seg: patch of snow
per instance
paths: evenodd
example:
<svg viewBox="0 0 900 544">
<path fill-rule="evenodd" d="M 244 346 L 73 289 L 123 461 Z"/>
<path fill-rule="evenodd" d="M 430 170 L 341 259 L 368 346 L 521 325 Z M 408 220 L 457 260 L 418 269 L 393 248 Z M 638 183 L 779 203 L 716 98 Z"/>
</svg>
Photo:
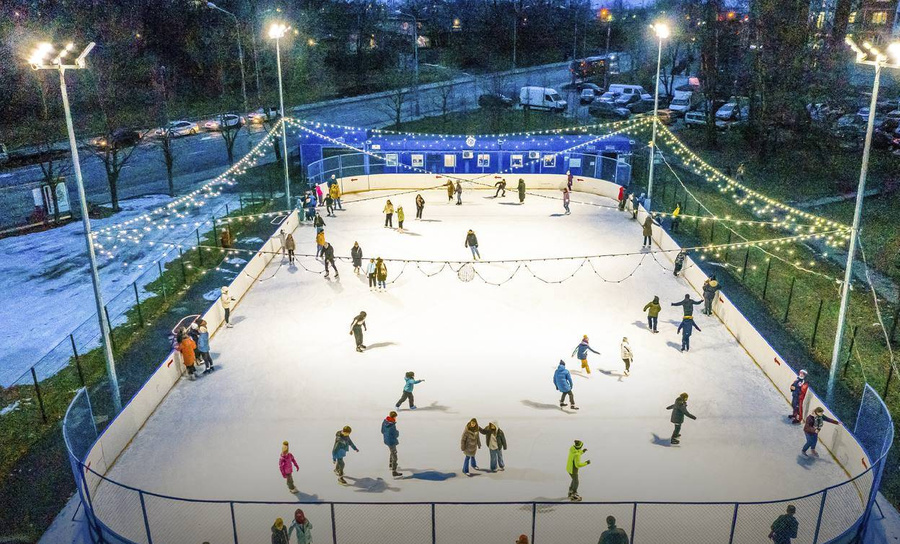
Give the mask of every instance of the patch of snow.
<svg viewBox="0 0 900 544">
<path fill-rule="evenodd" d="M 0 410 L 0 416 L 6 415 L 18 409 L 20 405 L 20 401 L 17 400 L 13 403 L 1 409 Z"/>
</svg>

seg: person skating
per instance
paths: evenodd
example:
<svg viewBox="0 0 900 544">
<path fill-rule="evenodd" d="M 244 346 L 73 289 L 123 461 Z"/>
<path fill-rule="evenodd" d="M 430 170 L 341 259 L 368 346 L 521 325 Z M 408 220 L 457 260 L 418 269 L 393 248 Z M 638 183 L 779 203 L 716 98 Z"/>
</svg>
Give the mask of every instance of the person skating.
<svg viewBox="0 0 900 544">
<path fill-rule="evenodd" d="M 652 244 L 652 229 L 654 222 L 652 216 L 648 214 L 646 217 L 642 226 L 642 231 L 643 237 L 642 248 L 645 247 L 650 248 Z"/>
<path fill-rule="evenodd" d="M 375 269 L 376 273 L 377 287 L 382 291 L 386 290 L 387 268 L 386 264 L 382 258 L 378 257 L 376 261 Z"/>
<path fill-rule="evenodd" d="M 463 468 L 463 473 L 470 477 L 469 468 L 470 464 L 473 469 L 477 470 L 478 468 L 475 456 L 477 451 L 481 447 L 480 432 L 480 428 L 476 419 L 472 418 L 463 431 L 461 439 L 461 450 L 465 456 Z"/>
<path fill-rule="evenodd" d="M 674 263 L 673 275 L 677 277 L 681 272 L 683 268 L 685 259 L 686 259 L 688 252 L 687 250 L 680 250 L 676 256 Z"/>
<path fill-rule="evenodd" d="M 581 366 L 588 374 L 592 373 L 588 364 L 588 350 L 600 356 L 600 353 L 590 347 L 588 336 L 584 335 L 582 340 L 575 348 L 572 353 L 573 357 L 577 355 L 577 357 L 581 362 Z"/>
<path fill-rule="evenodd" d="M 799 525 L 794 515 L 796 512 L 796 507 L 792 504 L 787 506 L 786 513 L 781 515 L 775 519 L 770 528 L 772 532 L 767 536 L 776 544 L 791 544 L 791 540 L 797 537 Z"/>
<path fill-rule="evenodd" d="M 497 196 L 505 197 L 505 191 L 507 183 L 504 177 L 499 182 L 495 183 L 496 191 L 494 197 L 495 198 L 499 197 Z"/>
<path fill-rule="evenodd" d="M 398 415 L 396 411 L 391 411 L 382 423 L 381 428 L 384 443 L 389 449 L 389 467 L 393 477 L 399 477 L 403 475 L 398 470 L 398 458 L 397 447 L 399 443 L 399 431 L 396 427 L 396 419 Z"/>
<path fill-rule="evenodd" d="M 341 201 L 342 193 L 338 183 L 335 181 L 330 188 L 330 195 L 334 202 L 335 209 L 343 210 Z"/>
<path fill-rule="evenodd" d="M 271 528 L 271 544 L 289 544 L 289 539 L 287 529 L 282 518 L 277 518 Z"/>
<path fill-rule="evenodd" d="M 369 286 L 370 290 L 377 288 L 376 271 L 376 264 L 374 259 L 370 259 L 367 269 L 367 275 L 369 282 Z"/>
<path fill-rule="evenodd" d="M 625 365 L 625 376 L 630 376 L 630 367 L 633 361 L 633 354 L 627 337 L 623 337 L 622 341 L 620 345 L 620 351 L 621 357 Z"/>
<path fill-rule="evenodd" d="M 296 243 L 294 238 L 292 234 L 288 234 L 285 243 L 285 247 L 287 251 L 288 256 L 289 264 L 294 264 L 294 256 L 296 248 Z"/>
<path fill-rule="evenodd" d="M 282 229 L 280 229 L 278 235 L 279 240 L 281 243 L 282 253 L 282 257 L 287 257 L 286 246 L 286 240 L 287 236 L 286 232 Z"/>
<path fill-rule="evenodd" d="M 448 203 L 452 201 L 455 191 L 455 187 L 452 181 L 448 180 L 446 185 L 447 189 L 448 199 Z"/>
<path fill-rule="evenodd" d="M 577 493 L 579 485 L 579 470 L 590 464 L 591 460 L 582 461 L 581 456 L 588 451 L 584 446 L 583 442 L 579 440 L 575 440 L 569 451 L 566 466 L 566 470 L 572 480 L 569 487 L 568 496 L 569 500 L 575 502 L 579 502 L 583 499 Z"/>
<path fill-rule="evenodd" d="M 507 449 L 507 444 L 505 434 L 496 421 L 491 421 L 488 426 L 479 431 L 485 435 L 485 443 L 490 453 L 490 468 L 491 472 L 502 471 L 506 470 L 503 458 L 503 450 Z"/>
<path fill-rule="evenodd" d="M 649 302 L 643 307 L 643 311 L 647 311 L 648 327 L 652 333 L 658 333 L 657 324 L 658 326 L 658 317 L 661 310 L 661 307 L 658 296 L 654 296 L 653 300 Z"/>
<path fill-rule="evenodd" d="M 336 267 L 334 255 L 334 250 L 333 246 L 329 243 L 325 241 L 323 249 L 323 254 L 325 270 L 325 277 L 328 278 L 329 276 L 329 262 L 335 273 L 335 278 L 339 278 L 339 273 Z"/>
<path fill-rule="evenodd" d="M 288 489 L 290 493 L 297 493 L 298 491 L 295 487 L 292 474 L 295 469 L 299 471 L 299 466 L 294 456 L 289 450 L 289 441 L 284 441 L 282 445 L 279 461 L 279 469 L 283 477 L 286 481 Z"/>
<path fill-rule="evenodd" d="M 457 181 L 455 188 L 455 191 L 457 199 L 456 205 L 462 205 L 462 191 L 461 182 Z"/>
<path fill-rule="evenodd" d="M 517 188 L 520 204 L 524 203 L 526 192 L 526 187 L 524 179 L 520 178 L 518 181 Z"/>
<path fill-rule="evenodd" d="M 690 339 L 693 329 L 702 332 L 702 331 L 695 321 L 690 317 L 686 316 L 679 325 L 676 332 L 682 334 L 681 345 L 681 351 L 685 352 L 690 350 Z"/>
<path fill-rule="evenodd" d="M 598 544 L 629 544 L 629 539 L 627 534 L 623 529 L 616 527 L 616 519 L 613 515 L 606 518 L 607 530 L 602 533 L 598 542 Z"/>
<path fill-rule="evenodd" d="M 679 232 L 679 227 L 681 220 L 681 202 L 675 204 L 676 205 L 672 213 L 671 232 L 675 233 Z"/>
<path fill-rule="evenodd" d="M 326 215 L 329 217 L 335 217 L 334 210 L 334 200 L 329 192 L 325 197 Z"/>
<path fill-rule="evenodd" d="M 569 401 L 568 405 L 574 410 L 579 410 L 575 405 L 573 390 L 573 383 L 570 372 L 566 368 L 564 360 L 560 360 L 557 368 L 554 373 L 553 382 L 557 390 L 561 392 L 560 403 L 560 407 L 563 408 L 567 406 L 566 401 L 566 396 L 568 396 Z"/>
<path fill-rule="evenodd" d="M 206 367 L 203 373 L 208 373 L 214 370 L 213 361 L 210 354 L 208 323 L 201 318 L 197 324 L 197 333 L 198 333 L 196 342 L 199 359 L 204 362 Z"/>
<path fill-rule="evenodd" d="M 231 313 L 232 305 L 235 300 L 229 293 L 229 289 L 228 286 L 223 286 L 221 289 L 221 293 L 220 298 L 221 304 L 224 311 L 224 318 L 227 328 L 233 327 L 230 321 L 230 317 Z"/>
<path fill-rule="evenodd" d="M 704 302 L 704 308 L 703 313 L 708 316 L 712 315 L 712 306 L 714 302 L 716 294 L 720 287 L 715 275 L 713 275 L 704 282 L 702 290 Z"/>
<path fill-rule="evenodd" d="M 480 260 L 480 253 L 478 249 L 478 241 L 474 231 L 470 229 L 467 234 L 464 245 L 471 250 L 472 255 L 474 260 Z"/>
<path fill-rule="evenodd" d="M 410 410 L 416 410 L 413 392 L 414 386 L 425 381 L 424 379 L 416 381 L 414 372 L 410 371 L 405 374 L 405 383 L 403 389 L 402 395 L 395 405 L 395 407 L 399 409 L 403 402 L 408 400 Z"/>
<path fill-rule="evenodd" d="M 317 206 L 321 206 L 322 205 L 324 200 L 322 186 L 321 188 L 321 184 L 317 184 L 315 187 L 315 191 L 317 199 Z"/>
<path fill-rule="evenodd" d="M 325 235 L 324 231 L 319 231 L 316 235 L 316 243 L 317 247 L 316 258 L 321 257 L 324 253 L 324 247 L 326 242 L 325 239 Z"/>
<path fill-rule="evenodd" d="M 798 424 L 803 423 L 802 408 L 809 385 L 806 379 L 807 374 L 806 370 L 801 369 L 798 374 L 798 378 L 793 382 L 790 388 L 791 394 L 792 413 L 790 418 L 794 424 Z"/>
<path fill-rule="evenodd" d="M 350 334 L 354 336 L 356 347 L 356 351 L 359 352 L 365 351 L 366 347 L 363 343 L 363 331 L 367 329 L 365 320 L 367 315 L 365 311 L 361 311 L 353 320 L 351 324 Z"/>
<path fill-rule="evenodd" d="M 621 187 L 619 194 L 619 198 L 617 203 L 618 209 L 621 212 L 626 210 L 626 204 L 630 195 Z"/>
<path fill-rule="evenodd" d="M 181 338 L 178 344 L 178 350 L 181 354 L 183 363 L 187 371 L 188 378 L 192 381 L 196 379 L 195 372 L 196 356 L 195 354 L 196 344 L 189 334 L 186 331 L 182 330 L 180 334 Z"/>
<path fill-rule="evenodd" d="M 320 214 L 316 211 L 315 217 L 313 223 L 316 228 L 316 232 L 319 233 L 323 232 L 326 224 Z"/>
<path fill-rule="evenodd" d="M 693 306 L 702 304 L 704 302 L 701 300 L 696 301 L 691 298 L 690 294 L 685 294 L 684 299 L 678 302 L 672 303 L 670 305 L 674 307 L 678 306 L 682 307 L 683 311 L 683 318 L 692 318 L 693 314 Z"/>
<path fill-rule="evenodd" d="M 288 538 L 289 538 L 296 533 L 296 544 L 312 544 L 312 532 L 313 526 L 311 522 L 305 515 L 302 509 L 295 509 L 294 521 L 293 521 L 288 532 Z"/>
<path fill-rule="evenodd" d="M 632 217 L 633 221 L 637 219 L 639 208 L 639 201 L 638 196 L 632 192 L 630 201 Z"/>
<path fill-rule="evenodd" d="M 390 200 L 388 200 L 382 212 L 385 214 L 385 219 L 384 228 L 393 228 L 393 219 L 394 207 Z"/>
<path fill-rule="evenodd" d="M 814 457 L 818 457 L 816 450 L 819 434 L 825 422 L 837 425 L 840 425 L 840 422 L 824 415 L 824 409 L 821 407 L 817 407 L 807 417 L 803 428 L 806 438 L 806 442 L 801 451 L 804 456 L 808 456 L 807 452 L 809 449 Z"/>
<path fill-rule="evenodd" d="M 405 217 L 405 214 L 402 206 L 397 207 L 398 227 L 399 232 L 403 232 L 403 225 Z"/>
<path fill-rule="evenodd" d="M 220 247 L 224 249 L 229 249 L 233 247 L 235 239 L 228 227 L 224 227 L 220 236 Z"/>
<path fill-rule="evenodd" d="M 351 250 L 351 257 L 354 270 L 354 274 L 359 274 L 362 264 L 363 253 L 361 248 L 358 243 L 359 242 L 355 242 Z"/>
<path fill-rule="evenodd" d="M 674 403 L 665 409 L 672 411 L 670 422 L 674 424 L 674 429 L 670 440 L 671 444 L 680 444 L 681 428 L 685 417 L 695 420 L 697 419 L 694 415 L 689 412 L 687 408 L 688 393 L 683 393 L 676 398 Z"/>
<path fill-rule="evenodd" d="M 336 432 L 335 439 L 332 451 L 332 455 L 335 466 L 334 472 L 338 477 L 338 482 L 343 485 L 348 485 L 344 477 L 345 462 L 344 459 L 351 448 L 358 453 L 359 451 L 350 437 L 352 430 L 350 426 L 346 426 L 341 430 Z"/>
<path fill-rule="evenodd" d="M 422 219 L 425 201 L 421 194 L 417 194 L 415 201 L 416 205 L 416 220 L 420 220 Z"/>
<path fill-rule="evenodd" d="M 570 215 L 570 194 L 568 189 L 564 187 L 563 192 L 563 204 L 565 211 L 565 215 Z"/>
<path fill-rule="evenodd" d="M 571 170 L 567 170 L 566 174 L 567 178 L 567 188 L 570 193 L 572 191 L 573 183 L 573 175 L 571 172 Z"/>
</svg>

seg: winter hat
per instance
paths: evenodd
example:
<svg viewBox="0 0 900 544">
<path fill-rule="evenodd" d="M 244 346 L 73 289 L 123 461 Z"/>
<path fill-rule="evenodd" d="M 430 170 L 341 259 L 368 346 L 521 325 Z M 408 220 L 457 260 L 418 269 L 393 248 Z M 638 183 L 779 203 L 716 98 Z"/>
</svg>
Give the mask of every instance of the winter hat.
<svg viewBox="0 0 900 544">
<path fill-rule="evenodd" d="M 658 296 L 654 296 L 653 302 L 655 303 L 659 303 L 659 298 Z"/>
<path fill-rule="evenodd" d="M 606 520 L 608 527 L 611 527 L 616 525 L 616 518 L 613 516 L 607 516 Z"/>
<path fill-rule="evenodd" d="M 583 340 L 588 340 L 588 336 L 587 335 L 583 335 Z"/>
<path fill-rule="evenodd" d="M 396 418 L 398 414 L 397 413 L 396 411 L 391 411 L 388 417 L 392 418 Z"/>
<path fill-rule="evenodd" d="M 527 536 L 523 534 L 524 535 L 520 535 L 515 543 L 516 544 L 529 544 L 529 541 Z"/>
<path fill-rule="evenodd" d="M 288 449 L 289 449 L 289 445 L 288 441 L 284 441 L 282 447 L 282 453 L 287 453 Z"/>
<path fill-rule="evenodd" d="M 192 330 L 196 330 L 200 327 L 199 326 L 197 322 L 195 322 L 191 324 L 190 327 Z"/>
<path fill-rule="evenodd" d="M 796 507 L 793 505 L 788 505 L 787 510 L 786 510 L 788 514 L 794 514 L 796 511 Z"/>
<path fill-rule="evenodd" d="M 559 362 L 559 365 L 564 366 L 565 366 L 565 362 L 562 358 Z"/>
<path fill-rule="evenodd" d="M 820 415 L 824 413 L 824 409 L 821 407 L 816 407 L 814 411 L 815 414 L 819 414 Z"/>
<path fill-rule="evenodd" d="M 574 443 L 575 448 L 577 449 L 581 449 L 583 446 L 583 442 L 580 440 L 575 440 Z"/>
<path fill-rule="evenodd" d="M 350 434 L 352 431 L 351 427 L 349 426 L 345 426 L 342 430 L 343 433 Z"/>
<path fill-rule="evenodd" d="M 284 526 L 284 522 L 282 518 L 276 518 L 275 523 L 274 525 L 276 529 L 281 530 Z"/>
<path fill-rule="evenodd" d="M 688 398 L 688 393 L 684 392 L 678 397 L 686 401 Z"/>
<path fill-rule="evenodd" d="M 628 341 L 627 337 L 623 337 L 622 341 L 627 343 Z"/>
<path fill-rule="evenodd" d="M 807 375 L 807 371 L 805 369 L 801 369 L 798 374 L 799 374 L 800 377 L 804 377 Z"/>
<path fill-rule="evenodd" d="M 304 524 L 306 522 L 306 518 L 304 513 L 302 509 L 296 509 L 295 512 L 295 521 L 300 524 Z"/>
</svg>

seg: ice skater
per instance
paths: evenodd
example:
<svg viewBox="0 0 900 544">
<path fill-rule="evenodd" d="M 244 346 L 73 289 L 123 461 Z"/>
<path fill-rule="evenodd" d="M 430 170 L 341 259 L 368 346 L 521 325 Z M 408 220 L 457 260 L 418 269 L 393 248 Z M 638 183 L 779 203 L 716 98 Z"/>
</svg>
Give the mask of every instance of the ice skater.
<svg viewBox="0 0 900 544">
<path fill-rule="evenodd" d="M 565 211 L 565 215 L 570 215 L 570 193 L 568 189 L 564 187 L 563 192 L 563 206 Z"/>
<path fill-rule="evenodd" d="M 824 408 L 818 407 L 813 410 L 813 413 L 808 415 L 805 422 L 803 430 L 806 438 L 806 442 L 801 451 L 804 456 L 808 456 L 807 450 L 815 457 L 819 457 L 816 449 L 819 434 L 825 422 L 840 426 L 840 422 L 824 415 Z"/>
<path fill-rule="evenodd" d="M 319 233 L 323 232 L 326 224 L 320 214 L 316 212 L 313 224 L 316 228 L 316 232 Z"/>
<path fill-rule="evenodd" d="M 315 191 L 317 198 L 317 206 L 321 206 L 323 203 L 323 191 L 320 183 L 315 186 Z"/>
<path fill-rule="evenodd" d="M 579 484 L 579 470 L 591 464 L 591 460 L 582 461 L 581 457 L 587 450 L 581 440 L 575 440 L 569 451 L 566 466 L 567 473 L 569 474 L 571 481 L 569 488 L 568 495 L 569 500 L 573 502 L 580 502 L 583 498 L 577 494 Z"/>
<path fill-rule="evenodd" d="M 384 228 L 393 228 L 393 219 L 394 207 L 390 200 L 388 200 L 382 212 L 385 214 L 385 219 Z"/>
<path fill-rule="evenodd" d="M 181 355 L 183 363 L 187 371 L 188 378 L 192 381 L 196 379 L 195 372 L 196 356 L 195 354 L 196 344 L 189 334 L 183 329 L 179 333 L 180 339 L 177 348 Z"/>
<path fill-rule="evenodd" d="M 672 213 L 671 227 L 670 228 L 672 233 L 678 233 L 681 220 L 681 213 L 682 207 L 680 202 L 678 202 L 675 207 Z"/>
<path fill-rule="evenodd" d="M 460 444 L 461 450 L 465 456 L 463 467 L 463 473 L 470 477 L 469 468 L 470 464 L 473 469 L 478 470 L 477 462 L 475 457 L 477 450 L 481 447 L 480 432 L 480 428 L 476 419 L 472 418 L 465 428 L 462 435 Z"/>
<path fill-rule="evenodd" d="M 386 264 L 381 257 L 377 257 L 375 268 L 377 284 L 377 288 L 382 291 L 386 291 L 386 281 L 388 272 Z"/>
<path fill-rule="evenodd" d="M 287 256 L 286 251 L 286 239 L 287 235 L 284 230 L 285 229 L 280 229 L 279 234 L 278 232 L 278 237 L 281 243 L 282 252 L 282 256 L 283 258 Z"/>
<path fill-rule="evenodd" d="M 790 388 L 791 394 L 792 413 L 790 418 L 794 424 L 799 424 L 803 422 L 802 408 L 809 385 L 806 379 L 807 374 L 806 370 L 801 369 L 796 380 L 792 384 Z"/>
<path fill-rule="evenodd" d="M 361 248 L 358 243 L 359 242 L 355 242 L 351 250 L 351 257 L 354 270 L 354 274 L 359 274 L 362 265 L 363 253 Z"/>
<path fill-rule="evenodd" d="M 402 205 L 397 208 L 398 224 L 398 231 L 402 233 L 403 231 L 403 225 L 405 217 L 405 216 Z"/>
<path fill-rule="evenodd" d="M 370 290 L 377 288 L 376 271 L 376 264 L 374 259 L 370 259 L 367 269 L 367 275 L 369 282 L 369 286 Z"/>
<path fill-rule="evenodd" d="M 708 316 L 712 315 L 712 306 L 714 302 L 717 291 L 719 291 L 720 287 L 715 275 L 713 275 L 704 282 L 702 289 L 704 302 L 704 308 L 703 313 Z"/>
<path fill-rule="evenodd" d="M 424 205 L 425 207 L 425 201 L 421 194 L 417 194 L 415 201 L 416 205 L 416 220 L 421 220 L 423 215 Z"/>
<path fill-rule="evenodd" d="M 480 260 L 480 253 L 478 249 L 478 241 L 474 231 L 470 229 L 467 234 L 464 246 L 470 249 L 472 254 L 473 260 Z"/>
<path fill-rule="evenodd" d="M 339 210 L 343 210 L 341 201 L 342 193 L 339 185 L 333 176 L 332 178 L 333 182 L 329 190 L 331 198 L 333 199 L 335 208 Z"/>
<path fill-rule="evenodd" d="M 455 188 L 453 182 L 449 180 L 448 180 L 446 185 L 447 189 L 448 199 L 448 203 L 452 201 L 455 192 Z"/>
<path fill-rule="evenodd" d="M 326 215 L 329 217 L 335 217 L 334 210 L 334 200 L 330 193 L 325 195 Z"/>
<path fill-rule="evenodd" d="M 233 327 L 230 321 L 231 310 L 232 308 L 232 303 L 236 300 L 229 294 L 229 290 L 228 286 L 223 286 L 221 289 L 221 293 L 220 298 L 221 304 L 224 311 L 224 318 L 227 328 Z"/>
<path fill-rule="evenodd" d="M 205 320 L 201 319 L 198 322 L 192 325 L 197 327 L 197 338 L 196 342 L 199 359 L 204 362 L 206 367 L 204 373 L 212 372 L 214 369 L 213 361 L 210 354 L 210 350 L 208 324 Z"/>
<path fill-rule="evenodd" d="M 294 521 L 293 521 L 288 532 L 288 540 L 296 531 L 296 544 L 312 544 L 312 532 L 313 526 L 306 516 L 302 509 L 295 509 Z"/>
<path fill-rule="evenodd" d="M 405 374 L 405 386 L 404 384 L 402 395 L 395 405 L 395 408 L 399 409 L 403 402 L 408 400 L 410 410 L 416 410 L 413 392 L 414 386 L 425 381 L 424 379 L 416 381 L 414 372 L 410 371 Z"/>
<path fill-rule="evenodd" d="M 296 248 L 296 243 L 294 238 L 292 234 L 288 234 L 285 243 L 285 247 L 287 251 L 288 258 L 289 264 L 294 264 L 294 256 Z"/>
<path fill-rule="evenodd" d="M 505 197 L 506 191 L 506 187 L 507 183 L 504 177 L 499 182 L 495 183 L 496 190 L 494 198 L 501 197 Z"/>
<path fill-rule="evenodd" d="M 632 192 L 630 202 L 632 217 L 633 220 L 636 220 L 637 218 L 639 207 L 639 201 L 638 196 Z"/>
<path fill-rule="evenodd" d="M 570 193 L 572 191 L 573 183 L 573 176 L 571 172 L 571 170 L 567 170 L 566 174 L 567 178 L 567 188 Z"/>
<path fill-rule="evenodd" d="M 462 205 L 462 191 L 461 182 L 457 181 L 455 188 L 455 191 L 457 199 L 456 205 Z"/>
<path fill-rule="evenodd" d="M 776 544 L 791 544 L 791 540 L 797 537 L 799 525 L 794 515 L 796 512 L 796 507 L 792 504 L 787 506 L 786 513 L 781 515 L 775 519 L 770 528 L 772 532 L 767 536 Z"/>
<path fill-rule="evenodd" d="M 362 352 L 367 348 L 363 343 L 363 331 L 367 329 L 365 320 L 367 315 L 365 311 L 361 311 L 353 320 L 351 324 L 350 335 L 353 335 L 355 340 L 357 352 Z"/>
<path fill-rule="evenodd" d="M 391 411 L 382 423 L 381 428 L 384 443 L 389 449 L 389 467 L 393 477 L 399 477 L 403 475 L 398 470 L 398 456 L 397 447 L 399 444 L 399 431 L 396 427 L 396 419 L 398 415 L 396 411 Z"/>
<path fill-rule="evenodd" d="M 671 302 L 671 306 L 675 307 L 680 306 L 683 310 L 683 318 L 692 318 L 693 314 L 693 306 L 702 304 L 704 302 L 701 300 L 696 301 L 691 298 L 690 294 L 685 294 L 684 299 L 678 302 L 672 303 Z"/>
<path fill-rule="evenodd" d="M 271 529 L 271 544 L 289 544 L 289 538 L 287 528 L 284 523 L 283 519 L 279 517 L 275 521 Z"/>
<path fill-rule="evenodd" d="M 486 428 L 480 429 L 480 432 L 485 435 L 485 443 L 489 450 L 490 454 L 490 471 L 493 472 L 506 470 L 503 458 L 503 450 L 507 449 L 507 444 L 505 434 L 496 421 L 492 421 Z"/>
<path fill-rule="evenodd" d="M 299 471 L 299 466 L 294 456 L 289 450 L 289 441 L 284 441 L 282 445 L 279 461 L 279 469 L 283 478 L 285 478 L 289 492 L 296 494 L 298 491 L 295 487 L 292 474 L 295 469 Z"/>
<path fill-rule="evenodd" d="M 622 529 L 616 526 L 617 522 L 615 516 L 609 516 L 606 518 L 607 530 L 602 533 L 598 542 L 598 544 L 629 544 L 628 534 Z"/>
<path fill-rule="evenodd" d="M 520 178 L 518 181 L 517 188 L 520 204 L 524 203 L 526 192 L 526 187 L 524 179 Z"/>
<path fill-rule="evenodd" d="M 620 347 L 621 357 L 624 363 L 625 367 L 624 375 L 629 377 L 630 373 L 630 367 L 633 361 L 633 354 L 627 337 L 623 337 Z"/>
<path fill-rule="evenodd" d="M 337 431 L 335 435 L 335 439 L 332 451 L 332 455 L 335 466 L 334 472 L 338 477 L 338 482 L 342 485 L 349 485 L 344 478 L 345 463 L 344 459 L 351 448 L 358 453 L 359 451 L 350 437 L 352 430 L 350 426 L 346 426 L 341 430 Z"/>
<path fill-rule="evenodd" d="M 647 312 L 648 326 L 649 330 L 653 333 L 658 333 L 658 317 L 661 310 L 661 307 L 658 296 L 654 296 L 653 300 L 649 302 L 643 307 L 643 311 Z"/>
<path fill-rule="evenodd" d="M 335 273 L 335 278 L 339 278 L 339 273 L 336 267 L 334 255 L 334 250 L 333 246 L 329 243 L 325 241 L 322 254 L 323 254 L 325 270 L 325 278 L 329 278 L 329 262 Z"/>
<path fill-rule="evenodd" d="M 588 336 L 584 335 L 582 340 L 575 348 L 572 353 L 573 357 L 577 355 L 577 357 L 581 362 L 581 366 L 588 374 L 592 373 L 588 364 L 588 350 L 598 355 L 601 353 L 590 347 Z"/>
<path fill-rule="evenodd" d="M 318 258 L 323 255 L 324 251 L 325 239 L 325 235 L 324 230 L 317 232 L 316 237 L 316 243 L 317 247 L 316 258 Z"/>
<path fill-rule="evenodd" d="M 682 337 L 681 342 L 681 352 L 686 352 L 690 350 L 690 339 L 693 329 L 702 332 L 702 331 L 695 321 L 690 317 L 686 316 L 679 325 L 676 332 L 681 333 Z"/>
<path fill-rule="evenodd" d="M 681 429 L 685 417 L 695 420 L 697 419 L 694 415 L 689 412 L 687 408 L 688 393 L 683 393 L 676 398 L 674 403 L 665 409 L 672 411 L 670 422 L 674 424 L 674 429 L 670 440 L 671 444 L 675 445 L 680 443 Z"/>
<path fill-rule="evenodd" d="M 650 248 L 652 243 L 652 229 L 654 222 L 652 217 L 649 213 L 646 217 L 642 226 L 642 231 L 643 237 L 642 248 Z"/>
<path fill-rule="evenodd" d="M 619 195 L 619 199 L 617 204 L 618 206 L 618 210 L 621 212 L 626 210 L 626 204 L 630 195 L 624 189 L 620 189 Z"/>
<path fill-rule="evenodd" d="M 575 405 L 573 390 L 573 384 L 570 373 L 566 368 L 564 360 L 560 360 L 557 368 L 554 373 L 553 382 L 557 390 L 561 392 L 560 403 L 560 408 L 566 408 L 566 396 L 568 396 L 569 404 L 572 410 L 579 410 Z"/>
<path fill-rule="evenodd" d="M 681 272 L 683 268 L 685 260 L 688 254 L 688 250 L 681 250 L 676 256 L 674 263 L 673 275 L 677 277 Z"/>
</svg>

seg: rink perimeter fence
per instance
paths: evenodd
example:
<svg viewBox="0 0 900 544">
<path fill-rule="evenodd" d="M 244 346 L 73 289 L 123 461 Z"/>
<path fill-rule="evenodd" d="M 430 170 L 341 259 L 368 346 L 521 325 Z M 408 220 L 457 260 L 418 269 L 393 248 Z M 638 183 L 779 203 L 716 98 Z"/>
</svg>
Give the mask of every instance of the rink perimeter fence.
<svg viewBox="0 0 900 544">
<path fill-rule="evenodd" d="M 800 528 L 794 544 L 848 543 L 865 534 L 894 435 L 893 419 L 881 398 L 869 385 L 864 387 L 853 430 L 843 426 L 825 426 L 820 435 L 820 442 L 849 475 L 846 481 L 806 495 L 771 501 L 737 502 L 679 502 L 627 501 L 574 503 L 545 501 L 497 502 L 371 502 L 201 500 L 163 495 L 113 481 L 104 476 L 179 379 L 183 371 L 176 352 L 169 355 L 113 420 L 97 417 L 88 389 L 79 390 L 63 418 L 63 436 L 78 491 L 94 541 L 118 543 L 208 542 L 212 544 L 269 542 L 273 520 L 278 517 L 291 521 L 295 509 L 301 507 L 314 525 L 315 541 L 336 544 L 387 542 L 392 544 L 511 542 L 519 534 L 531 535 L 531 543 L 594 542 L 605 527 L 605 516 L 612 515 L 637 544 L 673 543 L 704 544 L 767 542 L 771 524 L 792 503 Z M 796 374 L 727 298 L 720 294 L 714 310 L 722 321 L 785 397 Z M 230 285 L 238 304 L 281 248 L 278 236 L 271 236 Z M 340 180 L 348 192 L 363 192 L 371 189 L 399 188 L 396 174 Z M 612 198 L 619 186 L 599 179 L 577 178 L 582 191 Z M 565 183 L 565 176 L 525 176 L 530 189 L 552 189 Z M 679 246 L 665 231 L 654 227 L 654 242 L 671 261 Z M 697 290 L 707 276 L 688 257 L 683 276 Z M 223 324 L 223 310 L 217 301 L 203 315 L 213 332 Z M 403 175 L 402 188 L 425 188 L 438 176 Z M 804 414 L 823 404 L 811 388 L 804 405 Z M 296 212 L 284 219 L 283 228 L 289 232 L 299 225 Z M 826 407 L 828 416 L 837 417 Z"/>
</svg>

